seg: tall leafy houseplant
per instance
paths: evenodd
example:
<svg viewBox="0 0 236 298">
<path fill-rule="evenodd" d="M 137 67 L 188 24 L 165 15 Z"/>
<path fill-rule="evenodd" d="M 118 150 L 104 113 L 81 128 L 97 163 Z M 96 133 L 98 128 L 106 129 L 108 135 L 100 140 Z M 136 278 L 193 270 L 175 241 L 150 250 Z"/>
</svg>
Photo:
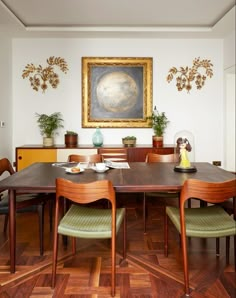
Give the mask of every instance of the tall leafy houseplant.
<svg viewBox="0 0 236 298">
<path fill-rule="evenodd" d="M 153 141 L 153 147 L 162 147 L 163 145 L 163 136 L 169 122 L 168 118 L 166 117 L 165 112 L 158 112 L 155 106 L 153 113 L 152 111 L 152 115 L 146 118 L 150 121 L 150 126 L 151 124 L 154 132 L 154 135 L 152 139 Z"/>
<path fill-rule="evenodd" d="M 56 112 L 50 115 L 36 113 L 37 121 L 38 124 L 40 129 L 40 132 L 43 137 L 43 145 L 48 147 L 49 146 L 53 146 L 54 142 L 54 138 L 53 138 L 59 128 L 63 128 L 63 121 L 64 121 L 60 112 Z"/>
</svg>

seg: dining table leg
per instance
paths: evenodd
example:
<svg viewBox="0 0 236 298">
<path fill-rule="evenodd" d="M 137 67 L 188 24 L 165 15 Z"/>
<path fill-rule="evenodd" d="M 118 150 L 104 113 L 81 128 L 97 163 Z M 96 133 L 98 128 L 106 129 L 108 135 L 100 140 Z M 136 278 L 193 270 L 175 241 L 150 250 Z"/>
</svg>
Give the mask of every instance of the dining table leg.
<svg viewBox="0 0 236 298">
<path fill-rule="evenodd" d="M 15 273 L 15 268 L 16 250 L 16 201 L 15 190 L 10 190 L 9 193 L 9 228 L 10 254 L 10 271 L 11 273 Z"/>
</svg>

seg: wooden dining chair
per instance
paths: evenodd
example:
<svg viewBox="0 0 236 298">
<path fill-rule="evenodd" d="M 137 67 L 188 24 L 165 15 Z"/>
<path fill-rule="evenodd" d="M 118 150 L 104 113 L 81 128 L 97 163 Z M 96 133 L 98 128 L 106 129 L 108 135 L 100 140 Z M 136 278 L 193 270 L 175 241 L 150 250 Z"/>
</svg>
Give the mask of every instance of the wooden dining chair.
<svg viewBox="0 0 236 298">
<path fill-rule="evenodd" d="M 43 255 L 44 251 L 44 211 L 46 203 L 51 201 L 53 197 L 51 194 L 26 194 L 18 193 L 16 196 L 16 213 L 36 212 L 38 213 L 39 223 L 40 248 L 40 255 Z M 0 200 L 0 215 L 5 215 L 4 224 L 4 233 L 6 233 L 9 219 L 9 204 L 8 200 L 9 200 L 8 194 L 6 189 L 1 189 L 0 191 L 3 194 Z M 2 158 L 4 159 L 0 159 L 0 176 L 5 173 L 12 175 L 14 175 L 15 172 L 10 162 L 7 158 Z M 50 230 L 52 228 L 51 224 L 52 220 L 52 211 L 49 207 Z"/>
<path fill-rule="evenodd" d="M 190 295 L 189 280 L 188 255 L 186 237 L 212 238 L 226 237 L 228 240 L 226 250 L 226 260 L 229 264 L 229 237 L 234 235 L 234 258 L 235 272 L 236 270 L 236 220 L 231 216 L 219 205 L 207 205 L 206 207 L 192 208 L 185 208 L 185 202 L 193 197 L 202 200 L 207 203 L 215 204 L 224 202 L 233 197 L 235 201 L 236 193 L 236 179 L 230 180 L 223 182 L 209 182 L 193 179 L 187 179 L 185 182 L 181 191 L 180 200 L 180 208 L 167 206 L 166 208 L 164 224 L 165 222 L 164 243 L 165 256 L 168 256 L 168 221 L 171 221 L 181 235 L 181 246 L 183 258 L 184 275 L 185 291 L 186 295 Z"/>
<path fill-rule="evenodd" d="M 81 238 L 111 239 L 111 256 L 112 260 L 111 279 L 111 293 L 113 297 L 115 293 L 116 261 L 116 236 L 123 221 L 123 258 L 126 259 L 126 215 L 125 208 L 116 208 L 116 201 L 115 192 L 111 181 L 106 180 L 102 180 L 84 184 L 80 184 L 60 178 L 56 178 L 56 198 L 55 223 L 53 253 L 52 280 L 52 288 L 55 288 L 58 245 L 58 234 L 72 237 L 72 251 L 74 255 L 76 252 L 76 237 Z M 107 199 L 111 206 L 111 209 L 106 209 L 84 206 L 84 204 L 88 204 L 99 200 L 102 199 Z M 64 204 L 64 198 L 65 198 L 73 203 L 67 212 L 59 222 L 59 210 Z"/>
<path fill-rule="evenodd" d="M 166 191 L 167 192 L 161 191 L 163 192 L 152 192 L 144 193 L 143 202 L 143 217 L 144 229 L 144 233 L 146 233 L 146 222 L 147 210 L 147 206 L 146 199 L 150 198 L 151 197 L 160 198 L 164 198 L 168 199 L 173 198 L 179 198 L 179 192 L 173 191 L 174 192 Z M 145 162 L 149 163 L 164 162 L 176 162 L 178 159 L 178 155 L 174 154 L 176 153 L 170 154 L 164 154 L 148 153 L 146 156 Z"/>
<path fill-rule="evenodd" d="M 68 162 L 83 162 L 98 163 L 102 161 L 102 158 L 100 154 L 83 155 L 73 154 L 72 154 L 68 156 Z"/>
<path fill-rule="evenodd" d="M 127 148 L 100 148 L 99 151 L 102 157 L 102 161 L 106 161 L 123 162 L 127 162 L 128 160 L 128 155 Z"/>
</svg>

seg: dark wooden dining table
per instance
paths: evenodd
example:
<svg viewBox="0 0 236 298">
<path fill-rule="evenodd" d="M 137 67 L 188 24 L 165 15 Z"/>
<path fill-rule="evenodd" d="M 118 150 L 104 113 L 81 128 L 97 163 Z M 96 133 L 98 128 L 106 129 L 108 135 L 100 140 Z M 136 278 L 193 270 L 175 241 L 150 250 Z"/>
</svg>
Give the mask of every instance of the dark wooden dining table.
<svg viewBox="0 0 236 298">
<path fill-rule="evenodd" d="M 151 163 L 139 162 L 129 163 L 130 169 L 110 169 L 103 173 L 98 173 L 91 169 L 87 169 L 79 174 L 72 174 L 66 173 L 64 168 L 56 166 L 51 163 L 35 163 L 24 169 L 0 181 L 0 188 L 9 189 L 9 230 L 10 252 L 10 272 L 15 273 L 16 245 L 16 203 L 15 196 L 16 192 L 33 193 L 56 193 L 56 186 L 55 182 L 58 177 L 64 178 L 79 183 L 87 183 L 98 180 L 109 180 L 112 182 L 116 192 L 131 192 L 135 193 L 142 192 L 165 191 L 180 191 L 185 180 L 191 178 L 214 182 L 218 182 L 227 180 L 234 179 L 235 175 L 218 167 L 205 162 L 194 163 L 197 169 L 195 173 L 182 173 L 174 171 L 175 163 Z"/>
</svg>

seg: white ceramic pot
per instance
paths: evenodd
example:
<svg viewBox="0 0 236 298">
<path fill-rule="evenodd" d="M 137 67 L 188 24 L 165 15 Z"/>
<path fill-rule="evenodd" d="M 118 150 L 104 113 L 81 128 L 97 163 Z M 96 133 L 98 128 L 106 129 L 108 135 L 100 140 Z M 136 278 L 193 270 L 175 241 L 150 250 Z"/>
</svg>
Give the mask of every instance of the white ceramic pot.
<svg viewBox="0 0 236 298">
<path fill-rule="evenodd" d="M 52 138 L 44 137 L 43 140 L 43 146 L 46 147 L 52 147 L 54 144 L 54 139 Z"/>
</svg>

